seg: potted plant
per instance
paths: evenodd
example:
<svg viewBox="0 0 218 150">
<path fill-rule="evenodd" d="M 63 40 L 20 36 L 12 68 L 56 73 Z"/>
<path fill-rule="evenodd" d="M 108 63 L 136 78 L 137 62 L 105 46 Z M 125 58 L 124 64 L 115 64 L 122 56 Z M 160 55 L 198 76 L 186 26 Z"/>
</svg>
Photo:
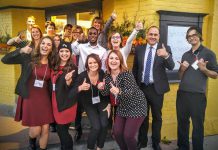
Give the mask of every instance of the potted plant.
<svg viewBox="0 0 218 150">
<path fill-rule="evenodd" d="M 0 31 L 0 53 L 7 53 L 9 50 L 10 46 L 7 45 L 7 42 L 11 37 L 9 33 L 7 33 L 6 29 L 4 32 Z"/>
</svg>

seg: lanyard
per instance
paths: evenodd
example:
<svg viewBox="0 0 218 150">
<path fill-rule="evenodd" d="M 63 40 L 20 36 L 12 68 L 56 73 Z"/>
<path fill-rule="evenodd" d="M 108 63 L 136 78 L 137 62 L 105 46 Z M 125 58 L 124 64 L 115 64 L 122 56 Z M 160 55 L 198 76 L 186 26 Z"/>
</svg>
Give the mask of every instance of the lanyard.
<svg viewBox="0 0 218 150">
<path fill-rule="evenodd" d="M 47 72 L 48 65 L 47 63 L 46 69 L 44 74 L 43 81 L 43 83 Z M 36 65 L 35 67 L 35 72 L 36 80 L 38 80 L 36 70 Z"/>
<path fill-rule="evenodd" d="M 95 97 L 93 96 L 93 87 L 92 87 L 92 84 L 91 84 L 92 97 Z M 98 96 L 99 96 L 99 90 L 98 90 Z M 91 82 L 90 82 L 91 83 Z"/>
</svg>

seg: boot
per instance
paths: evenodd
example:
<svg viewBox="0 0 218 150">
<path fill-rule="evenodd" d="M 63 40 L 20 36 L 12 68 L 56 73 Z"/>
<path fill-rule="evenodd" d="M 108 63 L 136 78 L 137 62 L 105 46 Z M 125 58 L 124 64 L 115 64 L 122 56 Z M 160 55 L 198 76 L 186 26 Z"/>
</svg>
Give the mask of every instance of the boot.
<svg viewBox="0 0 218 150">
<path fill-rule="evenodd" d="M 29 145 L 28 149 L 31 150 L 36 150 L 36 138 L 33 138 L 29 137 Z"/>
</svg>

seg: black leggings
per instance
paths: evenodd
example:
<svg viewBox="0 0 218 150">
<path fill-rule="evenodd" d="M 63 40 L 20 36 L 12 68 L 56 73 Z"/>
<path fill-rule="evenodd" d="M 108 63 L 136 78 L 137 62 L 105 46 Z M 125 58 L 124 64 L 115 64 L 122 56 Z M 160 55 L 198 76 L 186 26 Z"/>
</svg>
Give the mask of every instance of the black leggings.
<svg viewBox="0 0 218 150">
<path fill-rule="evenodd" d="M 72 137 L 69 133 L 69 129 L 70 123 L 69 124 L 61 125 L 62 124 L 57 124 L 57 132 L 60 139 L 61 145 L 61 150 L 73 150 L 73 142 Z"/>
</svg>

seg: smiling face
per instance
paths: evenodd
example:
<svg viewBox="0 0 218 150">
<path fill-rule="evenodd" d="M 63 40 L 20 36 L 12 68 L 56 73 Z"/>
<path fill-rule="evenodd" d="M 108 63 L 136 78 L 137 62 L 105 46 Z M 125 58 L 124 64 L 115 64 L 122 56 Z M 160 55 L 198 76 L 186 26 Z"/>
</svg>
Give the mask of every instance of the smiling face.
<svg viewBox="0 0 218 150">
<path fill-rule="evenodd" d="M 41 34 L 38 28 L 32 28 L 31 30 L 32 38 L 35 40 L 39 40 L 41 38 Z"/>
<path fill-rule="evenodd" d="M 122 41 L 121 42 L 121 37 L 119 33 L 116 33 L 112 35 L 111 38 L 111 43 L 114 50 L 121 47 L 120 46 L 120 45 Z"/>
<path fill-rule="evenodd" d="M 120 65 L 121 65 L 119 57 L 113 52 L 108 56 L 108 65 L 111 70 L 112 71 L 119 70 L 120 69 Z"/>
<path fill-rule="evenodd" d="M 88 39 L 91 45 L 96 45 L 97 43 L 98 35 L 98 31 L 96 29 L 92 28 L 90 30 L 89 28 L 88 35 Z"/>
<path fill-rule="evenodd" d="M 66 64 L 67 61 L 71 58 L 71 54 L 70 50 L 66 48 L 63 48 L 59 50 L 59 56 L 61 60 L 61 64 L 65 64 L 64 63 Z"/>
<path fill-rule="evenodd" d="M 59 36 L 55 36 L 53 39 L 56 47 L 57 49 L 60 44 L 60 40 L 61 40 Z"/>
<path fill-rule="evenodd" d="M 187 39 L 189 43 L 193 46 L 200 44 L 201 40 L 200 42 L 200 38 L 199 35 L 196 30 L 190 30 L 187 35 Z"/>
<path fill-rule="evenodd" d="M 97 19 L 95 19 L 93 23 L 93 27 L 95 27 L 99 32 L 101 28 L 101 21 Z"/>
<path fill-rule="evenodd" d="M 52 51 L 52 41 L 48 38 L 44 38 L 40 44 L 40 54 L 43 56 L 48 56 Z"/>
<path fill-rule="evenodd" d="M 160 36 L 158 28 L 154 27 L 153 27 L 151 28 L 150 28 L 146 35 L 146 39 L 149 45 L 153 46 L 154 45 L 159 42 Z"/>
<path fill-rule="evenodd" d="M 94 72 L 98 71 L 99 67 L 98 62 L 92 57 L 91 56 L 88 60 L 88 70 L 92 72 Z"/>
<path fill-rule="evenodd" d="M 35 19 L 32 17 L 28 17 L 27 22 L 27 29 L 30 31 L 32 27 L 32 25 L 36 24 L 35 23 Z"/>
<path fill-rule="evenodd" d="M 50 36 L 54 36 L 55 32 L 55 27 L 51 25 L 48 25 L 46 29 L 46 31 L 49 37 Z"/>
</svg>

